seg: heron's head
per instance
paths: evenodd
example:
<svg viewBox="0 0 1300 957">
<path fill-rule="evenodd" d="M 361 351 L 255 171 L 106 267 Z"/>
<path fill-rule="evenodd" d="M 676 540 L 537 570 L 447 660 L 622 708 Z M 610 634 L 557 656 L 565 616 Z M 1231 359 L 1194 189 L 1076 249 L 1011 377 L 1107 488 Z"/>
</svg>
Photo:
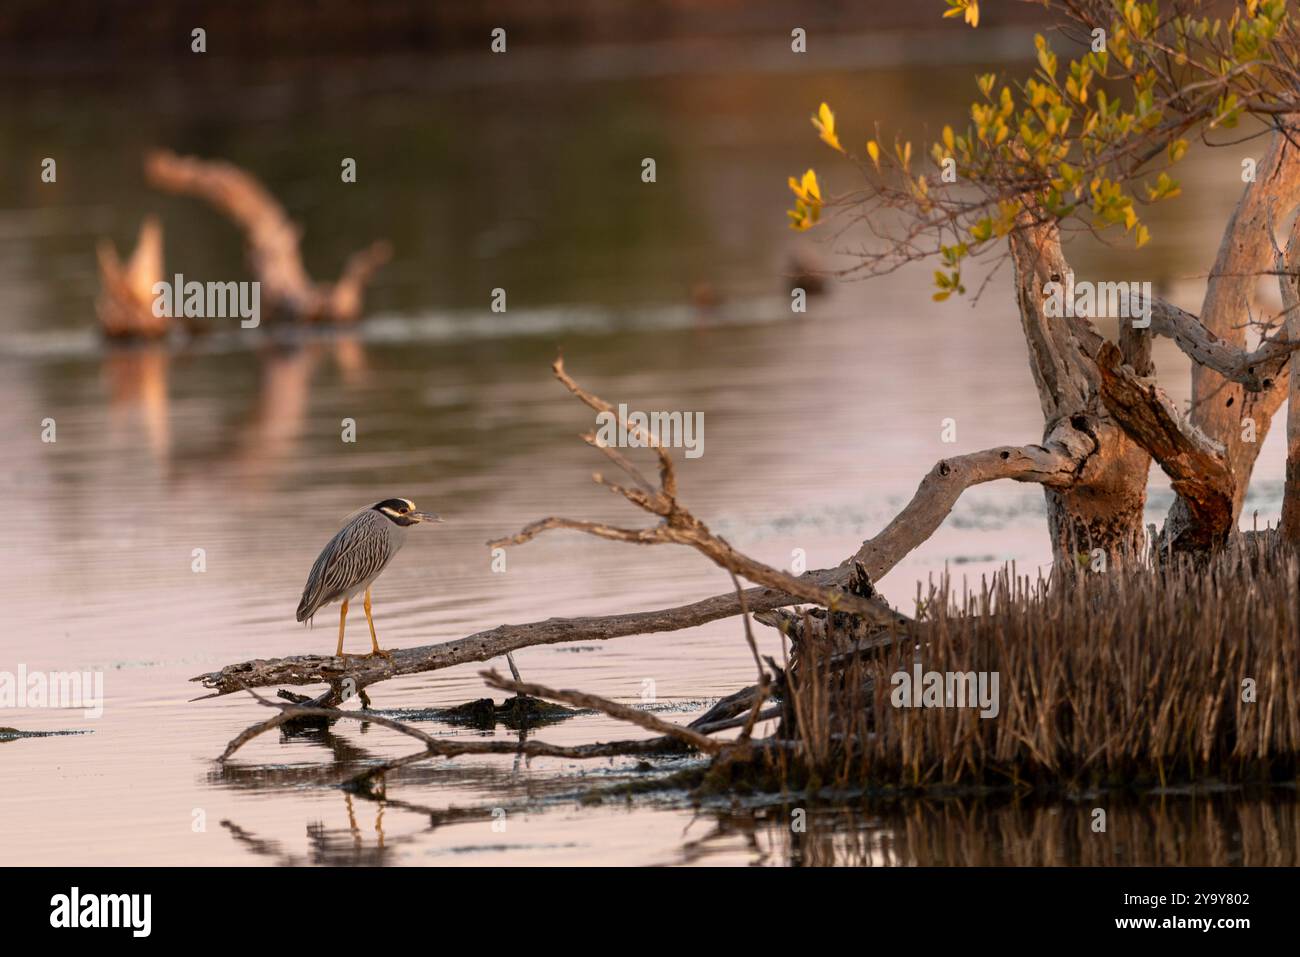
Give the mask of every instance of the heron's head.
<svg viewBox="0 0 1300 957">
<path fill-rule="evenodd" d="M 436 514 L 417 510 L 414 503 L 410 499 L 394 498 L 376 503 L 372 508 L 382 514 L 391 521 L 400 526 L 409 526 L 426 522 L 443 522 L 442 518 Z"/>
</svg>

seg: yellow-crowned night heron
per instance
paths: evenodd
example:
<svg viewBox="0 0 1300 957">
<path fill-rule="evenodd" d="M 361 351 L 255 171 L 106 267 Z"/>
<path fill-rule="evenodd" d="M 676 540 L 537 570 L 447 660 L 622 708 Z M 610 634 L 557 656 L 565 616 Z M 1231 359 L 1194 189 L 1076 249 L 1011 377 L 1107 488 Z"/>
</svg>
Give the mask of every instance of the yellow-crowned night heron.
<svg viewBox="0 0 1300 957">
<path fill-rule="evenodd" d="M 372 655 L 387 655 L 378 645 L 372 614 L 370 587 L 404 543 L 409 527 L 424 522 L 442 522 L 436 514 L 417 511 L 413 502 L 407 499 L 387 499 L 352 513 L 343 526 L 325 546 L 310 571 L 297 612 L 298 622 L 309 620 L 321 607 L 342 598 L 337 655 L 343 656 L 344 629 L 350 598 L 364 591 L 364 607 L 372 639 Z"/>
</svg>

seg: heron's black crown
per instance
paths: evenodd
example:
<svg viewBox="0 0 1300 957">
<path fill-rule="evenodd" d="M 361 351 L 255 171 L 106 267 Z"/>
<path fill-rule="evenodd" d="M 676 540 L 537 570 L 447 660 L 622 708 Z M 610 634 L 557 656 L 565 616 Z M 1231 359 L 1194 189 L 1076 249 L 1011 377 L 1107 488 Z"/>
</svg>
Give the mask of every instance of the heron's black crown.
<svg viewBox="0 0 1300 957">
<path fill-rule="evenodd" d="M 388 499 L 375 504 L 372 508 L 382 514 L 397 525 L 406 526 L 417 524 L 419 519 L 410 518 L 410 513 L 414 511 L 414 505 L 411 501 L 403 499 Z"/>
</svg>

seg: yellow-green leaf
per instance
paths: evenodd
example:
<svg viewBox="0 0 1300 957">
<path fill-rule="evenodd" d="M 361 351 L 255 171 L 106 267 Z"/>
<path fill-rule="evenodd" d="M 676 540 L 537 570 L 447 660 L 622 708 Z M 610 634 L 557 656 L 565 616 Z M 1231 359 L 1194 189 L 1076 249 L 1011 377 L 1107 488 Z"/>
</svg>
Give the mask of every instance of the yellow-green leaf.
<svg viewBox="0 0 1300 957">
<path fill-rule="evenodd" d="M 819 133 L 822 140 L 834 149 L 842 153 L 844 151 L 838 139 L 835 129 L 835 117 L 827 103 L 821 102 L 817 116 L 812 117 L 812 123 Z"/>
</svg>

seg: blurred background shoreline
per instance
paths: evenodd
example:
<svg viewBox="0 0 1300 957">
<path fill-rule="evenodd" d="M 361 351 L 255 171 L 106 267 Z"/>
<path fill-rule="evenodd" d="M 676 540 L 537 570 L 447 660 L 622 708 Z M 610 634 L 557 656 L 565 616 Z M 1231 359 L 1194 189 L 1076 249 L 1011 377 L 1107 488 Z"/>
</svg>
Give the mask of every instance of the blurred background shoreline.
<svg viewBox="0 0 1300 957">
<path fill-rule="evenodd" d="M 45 65 L 65 73 L 70 63 L 120 62 L 145 69 L 187 57 L 190 30 L 201 26 L 223 40 L 209 49 L 214 55 L 263 62 L 287 56 L 418 54 L 442 59 L 449 53 L 481 50 L 492 28 L 507 26 L 511 43 L 528 49 L 573 47 L 589 53 L 613 44 L 645 49 L 664 42 L 680 53 L 683 45 L 697 40 L 723 44 L 737 41 L 777 48 L 792 28 L 803 27 L 822 44 L 858 34 L 869 44 L 889 44 L 889 34 L 925 34 L 928 50 L 952 51 L 999 43 L 997 28 L 1008 26 L 1024 28 L 1050 22 L 1040 7 L 1019 3 L 1000 4 L 985 11 L 984 24 L 993 27 L 994 40 L 946 29 L 937 4 L 834 0 L 800 4 L 779 0 L 499 0 L 487 3 L 470 0 L 377 0 L 361 5 L 349 0 L 319 0 L 304 4 L 241 2 L 215 5 L 205 0 L 182 0 L 148 6 L 131 0 L 76 0 L 54 5 L 35 0 L 12 0 L 0 13 L 0 48 L 7 69 Z"/>
</svg>

